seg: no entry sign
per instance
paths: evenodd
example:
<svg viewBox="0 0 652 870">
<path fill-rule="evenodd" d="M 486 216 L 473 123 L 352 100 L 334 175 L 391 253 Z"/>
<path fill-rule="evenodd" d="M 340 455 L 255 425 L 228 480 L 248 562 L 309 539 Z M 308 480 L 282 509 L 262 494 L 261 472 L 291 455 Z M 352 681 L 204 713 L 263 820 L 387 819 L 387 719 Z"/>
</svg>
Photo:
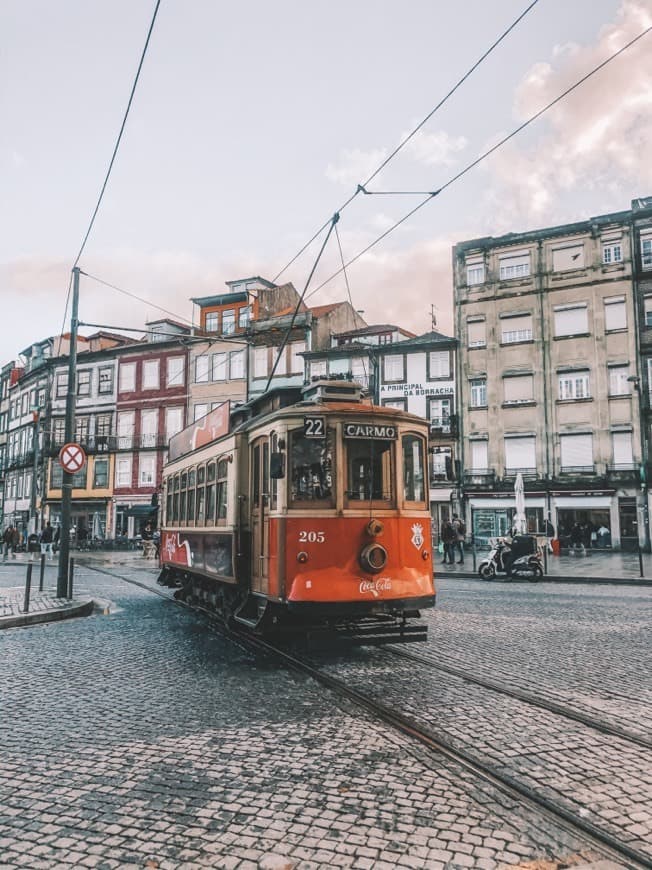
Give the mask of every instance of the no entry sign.
<svg viewBox="0 0 652 870">
<path fill-rule="evenodd" d="M 79 471 L 84 467 L 87 458 L 84 450 L 79 444 L 73 443 L 67 443 L 61 449 L 59 453 L 59 461 L 64 471 L 73 474 Z"/>
</svg>

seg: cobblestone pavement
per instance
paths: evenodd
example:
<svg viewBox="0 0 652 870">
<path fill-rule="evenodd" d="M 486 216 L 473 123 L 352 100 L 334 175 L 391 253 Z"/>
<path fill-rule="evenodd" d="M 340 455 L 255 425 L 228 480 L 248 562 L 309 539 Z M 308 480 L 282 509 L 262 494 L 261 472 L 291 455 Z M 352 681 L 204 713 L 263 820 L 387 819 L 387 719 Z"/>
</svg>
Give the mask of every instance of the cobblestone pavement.
<svg viewBox="0 0 652 870">
<path fill-rule="evenodd" d="M 489 587 L 481 581 L 442 582 L 437 611 L 428 615 L 431 636 L 428 645 L 417 650 L 418 655 L 502 682 L 542 699 L 548 699 L 649 738 L 652 728 L 649 627 L 652 613 L 652 590 L 648 589 L 532 585 Z M 490 762 L 496 772 L 510 774 L 638 849 L 652 855 L 652 753 L 642 747 L 427 666 L 392 656 L 391 651 L 362 649 L 341 657 L 319 657 L 328 671 L 416 719 L 480 759 Z"/>
<path fill-rule="evenodd" d="M 146 591 L 81 567 L 76 580 L 80 592 L 113 603 L 100 614 L 81 620 L 2 632 L 3 702 L 0 714 L 3 748 L 0 770 L 0 867 L 196 868 L 209 866 L 247 870 L 289 867 L 423 868 L 512 866 L 536 859 L 595 857 L 577 840 L 451 762 L 429 754 L 354 708 L 347 708 L 312 682 L 253 657 L 209 630 L 198 616 Z M 135 567 L 119 569 L 151 584 L 156 573 Z"/>
</svg>

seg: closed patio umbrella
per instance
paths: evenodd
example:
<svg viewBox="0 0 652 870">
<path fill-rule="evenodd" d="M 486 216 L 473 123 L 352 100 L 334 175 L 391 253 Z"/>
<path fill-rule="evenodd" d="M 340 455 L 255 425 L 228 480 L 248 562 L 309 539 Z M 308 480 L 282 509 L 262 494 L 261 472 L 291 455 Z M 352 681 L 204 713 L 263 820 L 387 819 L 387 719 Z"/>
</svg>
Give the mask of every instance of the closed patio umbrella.
<svg viewBox="0 0 652 870">
<path fill-rule="evenodd" d="M 516 512 L 514 518 L 514 529 L 520 534 L 525 534 L 527 531 L 527 523 L 525 509 L 525 495 L 523 478 L 521 472 L 517 473 L 514 487 L 516 504 Z"/>
</svg>

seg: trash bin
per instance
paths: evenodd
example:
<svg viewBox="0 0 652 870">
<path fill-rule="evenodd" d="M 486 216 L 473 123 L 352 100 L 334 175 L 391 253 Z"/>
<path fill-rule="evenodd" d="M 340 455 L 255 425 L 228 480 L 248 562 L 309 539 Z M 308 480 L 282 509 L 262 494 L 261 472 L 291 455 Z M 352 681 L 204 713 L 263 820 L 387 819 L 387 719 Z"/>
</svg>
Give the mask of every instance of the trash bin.
<svg viewBox="0 0 652 870">
<path fill-rule="evenodd" d="M 554 539 L 551 541 L 552 551 L 554 556 L 560 556 L 560 552 L 561 548 L 559 539 Z"/>
</svg>

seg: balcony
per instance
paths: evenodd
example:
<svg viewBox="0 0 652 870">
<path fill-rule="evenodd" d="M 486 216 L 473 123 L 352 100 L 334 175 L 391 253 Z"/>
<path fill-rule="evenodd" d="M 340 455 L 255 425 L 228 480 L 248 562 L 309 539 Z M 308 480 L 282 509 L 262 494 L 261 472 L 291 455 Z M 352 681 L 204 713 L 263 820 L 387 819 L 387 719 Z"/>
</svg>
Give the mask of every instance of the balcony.
<svg viewBox="0 0 652 870">
<path fill-rule="evenodd" d="M 125 450 L 126 451 L 145 449 L 155 449 L 166 448 L 168 444 L 167 436 L 155 434 L 127 435 L 120 435 L 113 434 L 109 435 L 86 436 L 79 439 L 73 438 L 73 440 L 80 444 L 87 454 L 91 455 Z M 56 437 L 51 440 L 45 451 L 48 456 L 57 456 L 65 442 L 62 437 Z"/>
<path fill-rule="evenodd" d="M 33 465 L 34 459 L 34 450 L 28 450 L 8 457 L 5 464 L 5 470 L 11 470 L 16 468 L 25 467 Z"/>
<path fill-rule="evenodd" d="M 561 466 L 561 474 L 568 475 L 595 475 L 595 464 L 586 464 L 588 465 L 574 466 Z"/>
<path fill-rule="evenodd" d="M 538 474 L 536 468 L 510 468 L 504 470 L 503 478 L 506 480 L 514 480 L 520 473 L 524 479 L 538 479 Z"/>
<path fill-rule="evenodd" d="M 607 465 L 607 475 L 610 480 L 621 482 L 636 480 L 640 480 L 640 474 L 641 466 L 637 463 L 617 463 Z"/>
<path fill-rule="evenodd" d="M 464 472 L 464 485 L 477 485 L 482 486 L 493 485 L 496 479 L 496 474 L 494 469 L 474 469 Z"/>
<path fill-rule="evenodd" d="M 437 438 L 437 436 L 457 436 L 457 415 L 447 415 L 445 416 L 432 418 L 429 422 L 429 426 L 431 438 Z"/>
</svg>

